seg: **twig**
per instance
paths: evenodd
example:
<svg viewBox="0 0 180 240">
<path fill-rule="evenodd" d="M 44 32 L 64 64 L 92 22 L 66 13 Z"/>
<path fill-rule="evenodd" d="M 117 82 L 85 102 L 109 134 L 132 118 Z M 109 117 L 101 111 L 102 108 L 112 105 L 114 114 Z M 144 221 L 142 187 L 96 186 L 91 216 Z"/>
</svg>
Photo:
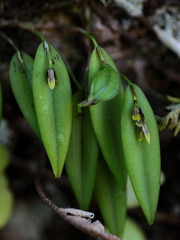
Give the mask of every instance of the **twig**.
<svg viewBox="0 0 180 240">
<path fill-rule="evenodd" d="M 104 226 L 98 220 L 93 222 L 90 222 L 94 215 L 95 214 L 84 211 L 76 209 L 70 208 L 60 208 L 55 205 L 45 194 L 42 188 L 42 186 L 40 180 L 39 174 L 37 174 L 35 181 L 37 191 L 41 199 L 53 210 L 67 222 L 76 228 L 92 236 L 93 237 L 103 240 L 121 240 L 121 239 L 114 235 L 108 233 L 104 231 Z"/>
<path fill-rule="evenodd" d="M 143 2 L 142 0 L 139 4 L 133 3 L 136 1 L 132 2 L 125 0 L 115 0 L 115 3 L 119 6 L 123 8 L 128 14 L 134 17 L 141 16 L 143 14 L 142 11 L 142 2 Z"/>
<path fill-rule="evenodd" d="M 161 29 L 158 25 L 155 25 L 154 28 L 154 30 L 156 33 L 161 42 L 165 45 L 175 53 L 177 54 L 180 59 L 180 44 L 178 40 L 174 38 L 172 33 L 171 28 L 166 27 L 165 29 Z"/>
</svg>

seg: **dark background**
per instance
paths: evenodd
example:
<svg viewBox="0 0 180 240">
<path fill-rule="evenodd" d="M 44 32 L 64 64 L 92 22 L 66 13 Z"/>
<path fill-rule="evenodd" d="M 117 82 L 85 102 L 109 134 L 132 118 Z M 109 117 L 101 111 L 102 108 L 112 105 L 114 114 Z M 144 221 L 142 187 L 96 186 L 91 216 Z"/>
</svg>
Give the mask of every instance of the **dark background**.
<svg viewBox="0 0 180 240">
<path fill-rule="evenodd" d="M 7 34 L 19 48 L 34 57 L 35 53 L 40 41 L 31 31 L 29 24 L 33 25 L 50 42 L 63 54 L 68 61 L 77 79 L 82 83 L 85 73 L 89 55 L 93 48 L 92 43 L 77 31 L 76 26 L 85 29 L 95 37 L 100 46 L 104 47 L 116 62 L 118 69 L 132 81 L 141 87 L 150 101 L 155 114 L 162 116 L 166 115 L 165 107 L 169 104 L 165 95 L 180 97 L 180 61 L 177 55 L 165 46 L 158 38 L 153 29 L 153 24 L 150 20 L 157 10 L 163 7 L 167 9 L 179 8 L 179 1 L 157 0 L 146 1 L 143 5 L 143 16 L 137 17 L 132 17 L 110 0 L 106 7 L 99 1 L 95 0 L 38 1 L 28 0 L 24 1 L 18 0 L 5 0 L 0 2 L 0 30 Z M 27 124 L 20 111 L 11 90 L 8 77 L 9 63 L 14 51 L 7 41 L 0 37 L 0 75 L 3 91 L 3 117 L 7 122 L 10 133 L 9 148 L 11 152 L 11 162 L 6 172 L 15 198 L 15 202 L 13 215 L 8 225 L 0 231 L 0 239 L 5 240 L 50 240 L 93 239 L 80 232 L 67 224 L 41 201 L 36 191 L 34 183 L 35 169 L 40 161 L 45 162 L 43 174 L 43 184 L 51 199 L 59 206 L 66 206 L 77 207 L 76 203 L 67 178 L 65 172 L 59 181 L 54 180 L 43 147 Z M 180 240 L 180 134 L 173 138 L 173 131 L 160 133 L 162 161 L 162 170 L 165 176 L 165 181 L 161 189 L 157 215 L 155 222 L 152 226 L 148 226 L 140 209 L 138 208 L 128 211 L 129 215 L 138 222 L 146 234 L 149 240 Z M 94 199 L 91 205 L 91 211 L 95 212 L 97 218 L 101 219 Z M 74 84 L 72 90 L 76 90 Z"/>
</svg>

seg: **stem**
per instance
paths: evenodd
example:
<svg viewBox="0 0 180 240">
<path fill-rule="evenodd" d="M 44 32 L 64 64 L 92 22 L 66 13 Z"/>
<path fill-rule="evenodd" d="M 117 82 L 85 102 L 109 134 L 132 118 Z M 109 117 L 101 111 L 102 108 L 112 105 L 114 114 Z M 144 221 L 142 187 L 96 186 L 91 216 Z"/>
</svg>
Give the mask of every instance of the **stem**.
<svg viewBox="0 0 180 240">
<path fill-rule="evenodd" d="M 132 83 L 128 78 L 121 73 L 119 71 L 120 76 L 129 84 L 127 85 L 131 85 Z"/>
<path fill-rule="evenodd" d="M 19 61 L 22 66 L 21 72 L 22 70 L 24 73 L 24 64 L 21 53 L 18 48 L 15 44 L 12 39 L 7 36 L 6 34 L 1 31 L 0 30 L 0 35 L 13 47 L 17 54 L 18 58 Z"/>
<path fill-rule="evenodd" d="M 102 53 L 101 49 L 98 44 L 94 37 L 86 32 L 86 31 L 80 28 L 77 29 L 87 37 L 90 38 L 94 45 L 94 47 L 97 51 L 98 55 L 100 58 L 103 64 L 105 64 L 105 60 Z"/>
<path fill-rule="evenodd" d="M 90 217 L 88 217 L 89 213 L 85 212 L 85 211 L 68 208 L 60 208 L 55 205 L 45 194 L 42 188 L 41 181 L 40 183 L 39 173 L 37 173 L 35 181 L 37 191 L 41 199 L 53 210 L 59 215 L 67 222 L 76 228 L 92 236 L 93 237 L 103 240 L 121 240 L 121 239 L 114 235 L 106 233 L 104 230 L 104 226 L 98 221 L 92 222 L 91 224 L 92 213 L 90 213 Z"/>
<path fill-rule="evenodd" d="M 32 26 L 31 27 L 31 28 L 37 37 L 39 37 L 43 43 L 45 40 L 45 39 L 37 29 Z"/>
<path fill-rule="evenodd" d="M 62 56 L 63 60 L 64 61 L 70 76 L 75 84 L 81 92 L 82 88 L 78 81 L 77 80 L 69 64 L 67 60 Z"/>
<path fill-rule="evenodd" d="M 95 48 L 98 47 L 98 44 L 94 37 L 86 32 L 84 29 L 77 27 L 76 29 L 90 39 L 93 43 Z"/>
<path fill-rule="evenodd" d="M 12 40 L 12 39 L 7 36 L 6 34 L 1 31 L 0 30 L 0 35 L 13 47 L 16 52 L 20 51 L 18 49 L 18 48 Z"/>
</svg>

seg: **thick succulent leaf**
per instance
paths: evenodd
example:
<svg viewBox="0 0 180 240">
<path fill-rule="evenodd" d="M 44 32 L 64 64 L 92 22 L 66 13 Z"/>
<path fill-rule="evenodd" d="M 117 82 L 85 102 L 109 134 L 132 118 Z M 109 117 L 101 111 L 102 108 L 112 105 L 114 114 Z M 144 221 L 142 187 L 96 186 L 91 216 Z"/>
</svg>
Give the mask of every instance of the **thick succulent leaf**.
<svg viewBox="0 0 180 240">
<path fill-rule="evenodd" d="M 154 220 L 157 207 L 158 200 L 160 187 L 160 150 L 158 130 L 156 121 L 151 107 L 147 99 L 144 94 L 138 86 L 134 85 L 137 97 L 137 102 L 141 109 L 144 114 L 145 120 L 151 139 L 150 143 L 146 140 L 145 136 L 142 141 L 138 141 L 137 132 L 138 130 L 132 119 L 133 110 L 134 106 L 134 101 L 131 86 L 128 86 L 125 92 L 121 121 L 121 133 L 125 159 L 128 172 L 134 192 L 145 215 L 149 224 L 152 224 Z"/>
</svg>

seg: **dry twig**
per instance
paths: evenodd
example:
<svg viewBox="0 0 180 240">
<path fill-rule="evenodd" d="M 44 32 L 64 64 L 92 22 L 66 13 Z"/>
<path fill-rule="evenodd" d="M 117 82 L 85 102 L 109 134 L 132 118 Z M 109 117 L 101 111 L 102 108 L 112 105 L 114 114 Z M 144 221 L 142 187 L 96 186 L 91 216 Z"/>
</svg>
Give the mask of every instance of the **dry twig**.
<svg viewBox="0 0 180 240">
<path fill-rule="evenodd" d="M 41 182 L 40 179 L 39 174 L 37 174 L 35 181 L 37 191 L 42 200 L 53 210 L 67 222 L 76 228 L 92 236 L 93 237 L 103 240 L 121 240 L 121 239 L 114 235 L 105 232 L 104 227 L 98 220 L 93 222 L 90 222 L 94 215 L 95 214 L 84 211 L 76 209 L 68 208 L 60 208 L 55 205 L 45 194 L 42 188 Z"/>
</svg>

